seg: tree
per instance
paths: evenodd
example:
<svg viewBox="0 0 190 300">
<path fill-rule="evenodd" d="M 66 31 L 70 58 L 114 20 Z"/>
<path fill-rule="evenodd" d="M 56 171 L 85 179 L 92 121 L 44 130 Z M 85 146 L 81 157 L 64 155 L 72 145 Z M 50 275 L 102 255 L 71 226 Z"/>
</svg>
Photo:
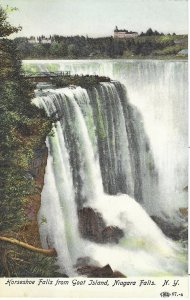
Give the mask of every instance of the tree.
<svg viewBox="0 0 190 300">
<path fill-rule="evenodd" d="M 49 54 L 55 57 L 60 57 L 58 58 L 65 57 L 66 57 L 68 52 L 67 51 L 67 45 L 62 41 L 63 42 L 58 42 L 54 41 L 51 45 L 49 50 Z"/>
<path fill-rule="evenodd" d="M 63 40 L 60 44 L 60 49 L 61 57 L 67 57 L 68 53 L 68 49 L 67 45 Z"/>
<path fill-rule="evenodd" d="M 21 38 L 15 38 L 14 41 L 16 45 L 16 49 L 17 49 L 21 59 L 23 59 L 31 56 L 32 54 L 33 56 L 34 50 L 34 45 L 29 43 L 27 39 L 28 38 L 19 37 Z"/>
<path fill-rule="evenodd" d="M 0 5 L 0 37 L 3 38 L 1 37 L 6 37 L 13 33 L 15 33 L 22 29 L 21 28 L 20 26 L 18 27 L 12 26 L 7 20 L 7 14 L 6 10 L 11 10 L 11 11 L 15 10 L 15 8 L 11 9 L 7 7 L 7 8 L 5 11 Z"/>
<path fill-rule="evenodd" d="M 75 44 L 69 44 L 68 47 L 68 54 L 70 57 L 74 57 L 74 58 L 79 56 L 80 50 L 79 52 L 79 47 Z"/>
<path fill-rule="evenodd" d="M 38 57 L 36 58 L 40 57 L 44 57 L 46 53 L 46 50 L 44 46 L 46 45 L 40 44 L 35 44 L 33 47 L 34 57 Z"/>
<path fill-rule="evenodd" d="M 146 36 L 150 36 L 154 35 L 154 33 L 152 29 L 150 28 L 149 28 L 146 33 Z"/>
<path fill-rule="evenodd" d="M 26 225 L 28 221 L 24 208 L 26 201 L 32 202 L 31 198 L 36 192 L 34 181 L 31 177 L 27 177 L 26 174 L 30 168 L 31 159 L 34 159 L 34 151 L 35 147 L 41 148 L 47 135 L 51 129 L 51 120 L 46 116 L 44 111 L 32 105 L 31 101 L 34 89 L 30 83 L 21 76 L 21 64 L 15 42 L 6 38 L 12 33 L 16 32 L 20 29 L 10 25 L 6 19 L 7 15 L 5 10 L 0 7 L 0 60 L 1 64 L 0 69 L 0 139 L 1 143 L 0 148 L 0 242 L 0 276 L 17 277 L 27 276 L 31 277 L 52 276 L 58 276 L 57 268 L 54 264 L 55 258 L 45 256 L 55 253 L 53 249 L 47 252 L 39 247 L 34 247 L 25 234 L 24 241 L 11 238 L 11 235 L 16 236 L 19 232 L 19 228 Z M 9 237 L 5 236 L 9 233 Z M 24 263 L 27 262 L 27 267 Z"/>
<path fill-rule="evenodd" d="M 56 56 L 55 57 L 60 55 L 60 44 L 57 42 L 53 42 L 50 47 L 49 52 L 52 56 Z"/>
<path fill-rule="evenodd" d="M 32 126 L 37 123 L 36 117 L 45 122 L 45 113 L 40 110 L 31 103 L 34 91 L 33 85 L 21 76 L 21 62 L 18 56 L 18 52 L 14 41 L 5 38 L 6 37 L 5 33 L 9 34 L 18 31 L 9 24 L 5 20 L 6 13 L 0 8 L 1 15 L 0 22 L 0 28 L 3 29 L 4 38 L 0 42 L 0 59 L 1 63 L 0 74 L 0 138 L 1 142 L 0 153 L 0 163 L 1 167 L 0 182 L 1 180 L 0 189 L 0 230 L 4 230 L 12 227 L 13 225 L 23 221 L 24 216 L 22 210 L 22 204 L 23 198 L 31 192 L 33 188 L 33 184 L 26 179 L 23 175 L 25 171 L 24 171 L 29 165 L 29 161 L 32 156 L 32 150 L 24 144 L 21 137 L 27 132 L 30 136 Z"/>
</svg>

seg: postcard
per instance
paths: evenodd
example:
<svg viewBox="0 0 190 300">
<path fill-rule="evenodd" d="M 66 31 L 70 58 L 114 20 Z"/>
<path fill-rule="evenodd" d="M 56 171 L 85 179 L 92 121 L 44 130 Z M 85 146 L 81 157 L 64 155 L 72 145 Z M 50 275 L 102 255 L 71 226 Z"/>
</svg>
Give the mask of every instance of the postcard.
<svg viewBox="0 0 190 300">
<path fill-rule="evenodd" d="M 188 298 L 188 24 L 188 2 L 184 0 L 42 0 L 0 0 L 0 156 L 0 297 L 137 298 Z"/>
</svg>

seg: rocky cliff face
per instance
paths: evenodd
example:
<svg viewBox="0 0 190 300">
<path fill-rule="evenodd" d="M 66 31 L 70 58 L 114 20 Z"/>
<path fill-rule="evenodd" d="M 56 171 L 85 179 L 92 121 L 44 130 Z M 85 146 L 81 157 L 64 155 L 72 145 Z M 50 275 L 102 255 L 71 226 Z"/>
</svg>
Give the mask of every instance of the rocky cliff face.
<svg viewBox="0 0 190 300">
<path fill-rule="evenodd" d="M 103 267 L 98 267 L 93 265 L 89 265 L 83 266 L 77 269 L 78 274 L 80 275 L 84 275 L 91 278 L 125 278 L 126 276 L 120 272 L 118 271 L 113 271 L 109 264 Z"/>
<path fill-rule="evenodd" d="M 100 265 L 97 261 L 93 260 L 89 257 L 84 257 L 78 259 L 76 264 L 75 267 L 79 275 L 81 275 L 93 278 L 125 278 L 126 276 L 120 272 L 118 271 L 113 271 L 110 265 L 108 264 L 104 266 L 100 266 Z"/>
<path fill-rule="evenodd" d="M 79 230 L 83 238 L 91 240 L 98 243 L 118 243 L 119 241 L 124 235 L 123 231 L 119 228 L 115 226 L 106 226 L 105 222 L 102 217 L 100 213 L 96 211 L 89 207 L 84 207 L 86 208 L 83 208 L 78 211 L 79 225 Z"/>
<path fill-rule="evenodd" d="M 188 239 L 188 212 L 184 209 L 186 208 L 181 208 L 179 211 L 179 216 L 181 219 L 181 224 L 180 224 L 177 226 L 160 217 L 156 216 L 151 216 L 151 217 L 153 220 L 160 228 L 165 235 L 176 241 L 183 240 L 183 241 L 187 241 Z"/>
</svg>

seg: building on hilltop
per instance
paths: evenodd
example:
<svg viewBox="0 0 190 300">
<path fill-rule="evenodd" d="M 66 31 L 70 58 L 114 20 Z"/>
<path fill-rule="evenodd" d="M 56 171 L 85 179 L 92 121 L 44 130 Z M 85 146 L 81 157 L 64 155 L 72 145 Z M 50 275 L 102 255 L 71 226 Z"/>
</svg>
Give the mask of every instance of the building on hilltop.
<svg viewBox="0 0 190 300">
<path fill-rule="evenodd" d="M 118 28 L 116 25 L 114 32 L 114 38 L 126 38 L 124 39 L 130 38 L 134 38 L 138 36 L 138 33 L 137 32 L 129 31 L 124 29 L 120 30 L 122 29 L 118 29 Z"/>
<path fill-rule="evenodd" d="M 51 36 L 47 37 L 46 37 L 43 35 L 37 38 L 37 39 L 39 43 L 44 44 L 51 44 L 52 42 L 52 37 Z"/>
<path fill-rule="evenodd" d="M 51 44 L 53 40 L 53 38 L 51 36 L 47 37 L 46 37 L 43 35 L 38 37 L 37 38 L 33 36 L 31 36 L 28 40 L 29 43 L 32 44 Z"/>
<path fill-rule="evenodd" d="M 29 43 L 31 44 L 35 44 L 37 42 L 35 37 L 33 36 L 31 36 L 28 40 Z"/>
</svg>

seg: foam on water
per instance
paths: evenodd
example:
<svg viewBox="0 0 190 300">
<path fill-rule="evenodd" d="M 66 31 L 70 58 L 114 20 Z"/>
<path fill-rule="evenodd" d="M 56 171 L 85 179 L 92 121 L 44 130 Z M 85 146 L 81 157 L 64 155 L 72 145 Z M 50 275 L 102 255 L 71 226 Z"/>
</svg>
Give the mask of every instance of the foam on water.
<svg viewBox="0 0 190 300">
<path fill-rule="evenodd" d="M 55 247 L 58 254 L 58 263 L 62 271 L 72 276 L 74 272 L 73 266 L 79 257 L 89 256 L 95 259 L 102 265 L 109 263 L 113 269 L 117 269 L 128 276 L 135 275 L 157 275 L 162 274 L 182 275 L 186 273 L 186 254 L 181 245 L 166 238 L 158 227 L 149 216 L 143 207 L 148 203 L 156 210 L 160 202 L 157 196 L 153 197 L 153 191 L 156 191 L 156 169 L 147 136 L 141 122 L 141 117 L 139 113 L 129 102 L 124 89 L 118 82 L 101 84 L 99 89 L 95 88 L 88 92 L 81 88 L 71 89 L 67 88 L 47 91 L 47 96 L 36 99 L 37 104 L 44 107 L 49 115 L 56 113 L 60 119 L 53 130 L 53 134 L 48 139 L 49 154 L 44 187 L 42 194 L 42 205 L 39 216 L 40 229 L 43 245 L 47 247 L 49 243 Z M 124 236 L 117 245 L 99 245 L 91 242 L 85 241 L 79 236 L 77 220 L 77 209 L 86 206 L 91 207 L 100 212 L 108 226 L 117 226 L 123 230 Z M 109 180 L 113 180 L 115 188 L 112 195 L 108 195 L 109 185 Z M 168 210 L 172 209 L 170 201 L 168 201 Z M 120 149 L 124 143 L 127 149 Z M 117 194 L 123 190 L 126 194 Z M 112 109 L 115 104 L 120 107 Z M 134 195 L 135 200 L 127 193 Z M 150 202 L 146 202 L 146 194 Z M 128 169 L 123 165 L 128 163 Z M 152 190 L 149 196 L 147 193 Z"/>
</svg>

